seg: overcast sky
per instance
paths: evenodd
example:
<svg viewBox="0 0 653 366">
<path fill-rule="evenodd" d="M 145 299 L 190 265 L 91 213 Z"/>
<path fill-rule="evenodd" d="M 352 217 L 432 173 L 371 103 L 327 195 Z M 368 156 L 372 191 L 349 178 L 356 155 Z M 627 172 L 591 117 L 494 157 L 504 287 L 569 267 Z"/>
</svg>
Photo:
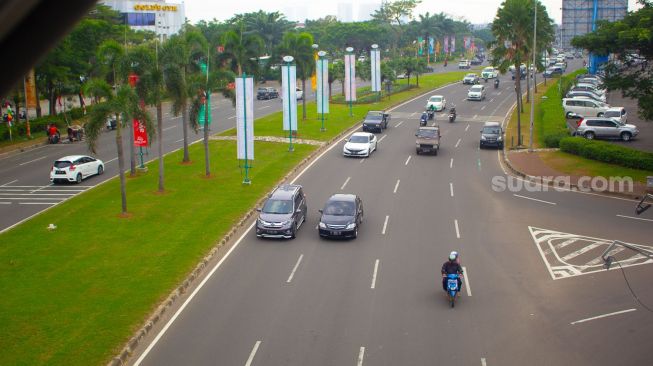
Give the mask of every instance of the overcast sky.
<svg viewBox="0 0 653 366">
<path fill-rule="evenodd" d="M 213 19 L 224 20 L 237 14 L 262 10 L 270 12 L 279 11 L 285 14 L 290 20 L 305 19 L 315 19 L 330 15 L 338 15 L 339 4 L 343 4 L 345 9 L 351 4 L 351 15 L 353 20 L 359 20 L 371 9 L 379 8 L 381 0 L 257 0 L 243 0 L 237 1 L 219 0 L 215 1 L 199 0 L 185 0 L 186 16 L 193 23 L 203 19 L 209 21 Z M 460 1 L 442 0 L 423 0 L 414 14 L 435 13 L 444 12 L 455 18 L 464 18 L 474 24 L 488 23 L 492 21 L 502 0 L 464 0 Z M 561 24 L 561 9 L 562 0 L 541 0 L 556 23 Z M 637 0 L 629 0 L 629 10 L 633 10 Z M 167 0 L 173 4 L 176 0 Z"/>
</svg>

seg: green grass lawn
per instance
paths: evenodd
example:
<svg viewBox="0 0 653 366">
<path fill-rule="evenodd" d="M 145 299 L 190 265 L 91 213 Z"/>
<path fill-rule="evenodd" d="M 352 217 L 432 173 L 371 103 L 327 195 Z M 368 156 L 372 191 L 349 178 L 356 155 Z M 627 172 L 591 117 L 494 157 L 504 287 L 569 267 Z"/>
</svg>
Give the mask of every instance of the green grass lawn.
<svg viewBox="0 0 653 366">
<path fill-rule="evenodd" d="M 3 293 L 0 307 L 0 365 L 103 365 L 118 352 L 147 316 L 187 275 L 215 243 L 224 236 L 246 211 L 288 171 L 316 147 L 296 144 L 294 153 L 288 153 L 286 144 L 256 142 L 256 159 L 251 173 L 252 185 L 243 187 L 241 171 L 238 166 L 235 142 L 211 141 L 213 178 L 204 178 L 202 144 L 191 145 L 192 165 L 181 165 L 182 151 L 166 156 L 166 194 L 156 194 L 158 170 L 156 162 L 149 164 L 149 174 L 127 180 L 128 206 L 131 218 L 119 218 L 120 198 L 118 178 L 74 198 L 5 233 L 0 235 L 0 287 Z M 52 222 L 58 228 L 50 233 L 46 228 Z"/>
<path fill-rule="evenodd" d="M 330 104 L 330 113 L 325 115 L 325 132 L 321 132 L 321 118 L 317 113 L 317 107 L 315 102 L 307 102 L 307 120 L 302 120 L 302 112 L 301 101 L 298 101 L 298 138 L 327 141 L 334 137 L 344 129 L 350 127 L 363 119 L 367 111 L 385 109 L 432 89 L 453 82 L 461 80 L 467 71 L 458 71 L 449 73 L 424 75 L 420 77 L 420 87 L 408 90 L 395 94 L 376 103 L 353 105 L 353 116 L 349 116 L 349 105 Z M 289 135 L 282 128 L 283 112 L 276 112 L 264 117 L 256 119 L 254 128 L 256 136 L 276 136 L 281 137 Z M 232 136 L 236 135 L 236 129 L 229 129 L 220 135 Z"/>
<path fill-rule="evenodd" d="M 546 86 L 542 85 L 538 85 L 538 91 L 535 95 L 534 125 L 535 127 L 533 132 L 534 138 L 534 147 L 537 148 L 541 147 L 540 141 L 541 129 L 543 114 L 541 103 L 543 102 L 542 98 L 547 92 L 556 88 L 557 83 L 553 82 L 549 79 Z M 521 126 L 522 142 L 525 147 L 529 146 L 530 140 L 530 115 L 531 105 L 524 96 L 523 101 L 523 113 L 521 113 Z M 515 106 L 515 111 L 512 115 L 506 128 L 506 148 L 512 148 L 513 141 L 516 148 L 518 139 L 517 116 L 517 111 Z M 523 90 L 525 93 L 525 84 L 523 84 L 524 89 Z M 516 102 L 516 96 L 512 102 Z M 514 80 L 510 82 L 514 85 Z"/>
<path fill-rule="evenodd" d="M 635 182 L 639 182 L 645 184 L 647 176 L 653 176 L 653 171 L 642 170 L 627 168 L 622 166 L 610 164 L 588 159 L 571 154 L 559 151 L 553 151 L 549 152 L 544 152 L 540 153 L 540 158 L 548 165 L 552 168 L 562 173 L 572 175 L 598 176 L 607 177 L 631 177 Z"/>
</svg>

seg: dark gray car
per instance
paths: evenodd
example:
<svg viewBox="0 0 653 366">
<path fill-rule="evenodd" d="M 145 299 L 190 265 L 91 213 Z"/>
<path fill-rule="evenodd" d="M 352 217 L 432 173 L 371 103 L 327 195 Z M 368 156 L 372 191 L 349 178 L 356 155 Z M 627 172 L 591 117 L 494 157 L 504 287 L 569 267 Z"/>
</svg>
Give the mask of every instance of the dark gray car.
<svg viewBox="0 0 653 366">
<path fill-rule="evenodd" d="M 256 237 L 287 238 L 295 238 L 297 231 L 306 220 L 307 214 L 307 206 L 305 197 L 302 186 L 298 185 L 281 185 L 274 190 L 262 208 L 258 209 L 260 213 L 256 223 Z"/>
<path fill-rule="evenodd" d="M 358 229 L 363 220 L 363 207 L 362 200 L 357 195 L 351 194 L 333 194 L 325 204 L 324 209 L 320 210 L 321 216 L 318 226 L 318 230 L 320 237 L 337 238 L 356 238 L 358 234 Z"/>
<path fill-rule="evenodd" d="M 499 122 L 486 122 L 481 130 L 480 149 L 488 146 L 493 146 L 502 149 L 504 145 L 503 140 L 503 132 L 501 126 Z"/>
</svg>

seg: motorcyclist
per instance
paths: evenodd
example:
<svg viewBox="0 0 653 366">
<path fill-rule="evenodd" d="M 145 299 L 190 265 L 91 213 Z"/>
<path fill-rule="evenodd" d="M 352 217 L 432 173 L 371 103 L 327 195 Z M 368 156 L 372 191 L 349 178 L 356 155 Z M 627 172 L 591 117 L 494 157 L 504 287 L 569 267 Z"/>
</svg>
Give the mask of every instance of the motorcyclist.
<svg viewBox="0 0 653 366">
<path fill-rule="evenodd" d="M 498 89 L 500 81 L 499 80 L 497 77 L 494 81 L 494 85 L 496 89 L 497 87 Z"/>
<path fill-rule="evenodd" d="M 428 120 L 428 114 L 425 110 L 425 112 L 423 112 L 420 118 L 420 124 L 425 126 Z"/>
<path fill-rule="evenodd" d="M 448 260 L 442 266 L 441 272 L 442 274 L 442 286 L 444 291 L 447 292 L 447 274 L 458 274 L 459 276 L 457 280 L 458 282 L 458 290 L 460 291 L 462 288 L 462 282 L 463 270 L 460 264 L 458 252 L 452 251 L 449 256 Z"/>
<path fill-rule="evenodd" d="M 60 138 L 60 133 L 56 125 L 57 124 L 52 123 L 48 128 L 48 138 L 50 142 L 51 143 L 55 144 L 59 142 Z"/>
<path fill-rule="evenodd" d="M 435 106 L 432 104 L 428 106 L 427 112 L 429 119 L 433 119 L 433 118 L 435 114 Z"/>
</svg>

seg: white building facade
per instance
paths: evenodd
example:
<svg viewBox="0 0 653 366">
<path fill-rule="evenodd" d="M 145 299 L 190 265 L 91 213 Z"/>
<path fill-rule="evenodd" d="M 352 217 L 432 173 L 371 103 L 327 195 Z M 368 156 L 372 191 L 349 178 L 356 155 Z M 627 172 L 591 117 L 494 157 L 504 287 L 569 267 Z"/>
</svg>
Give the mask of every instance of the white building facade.
<svg viewBox="0 0 653 366">
<path fill-rule="evenodd" d="M 163 0 L 137 1 L 129 0 L 106 0 L 101 3 L 121 13 L 125 23 L 133 29 L 138 30 L 145 30 L 155 32 L 160 39 L 165 40 L 170 36 L 179 32 L 183 27 L 185 20 L 185 9 L 183 3 L 168 3 Z"/>
</svg>

